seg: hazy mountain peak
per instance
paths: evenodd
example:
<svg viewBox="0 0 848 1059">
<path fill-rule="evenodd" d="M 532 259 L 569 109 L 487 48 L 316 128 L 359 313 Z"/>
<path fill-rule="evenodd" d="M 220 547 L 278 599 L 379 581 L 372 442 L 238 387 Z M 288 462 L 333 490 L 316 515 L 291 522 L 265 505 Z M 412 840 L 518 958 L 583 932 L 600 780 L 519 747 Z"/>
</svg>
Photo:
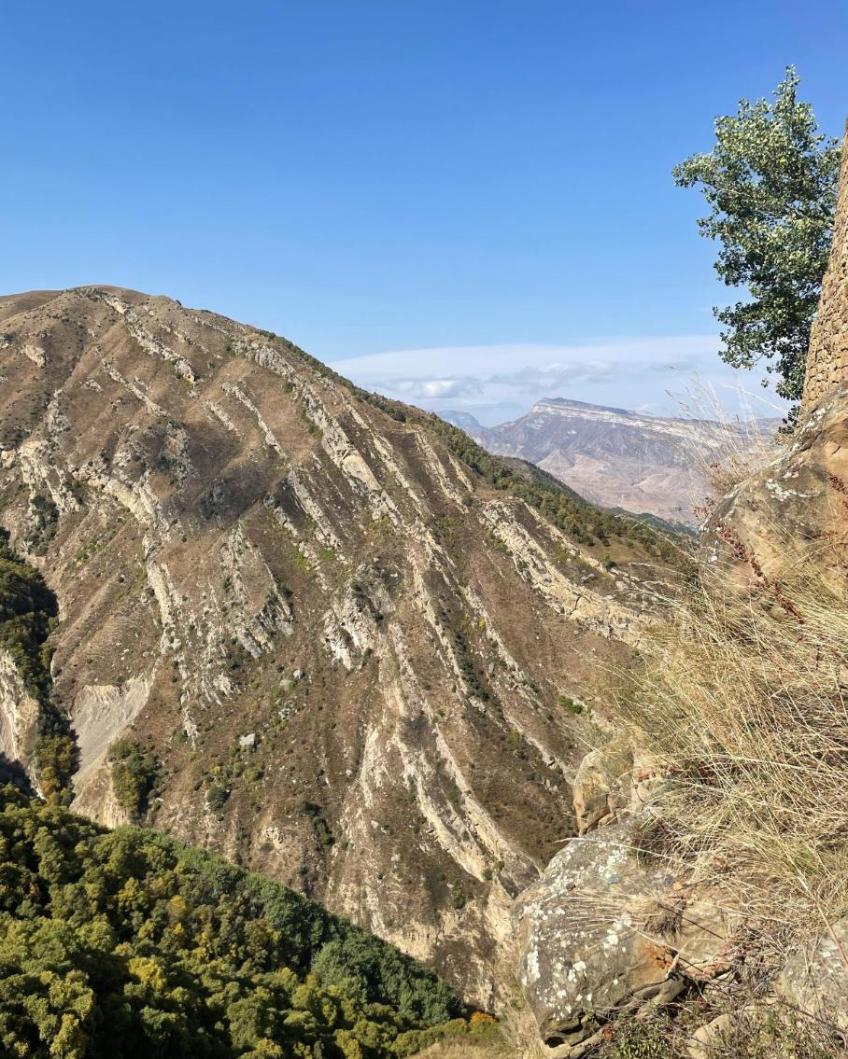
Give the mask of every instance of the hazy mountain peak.
<svg viewBox="0 0 848 1059">
<path fill-rule="evenodd" d="M 726 450 L 732 434 L 734 447 L 742 449 L 777 430 L 779 419 L 725 424 L 706 419 L 653 415 L 554 396 L 534 403 L 526 416 L 485 429 L 469 417 L 465 424 L 453 419 L 492 453 L 528 460 L 554 475 L 586 499 L 609 508 L 649 514 L 694 527 L 698 521 L 693 509 L 707 497 L 706 467 Z"/>
</svg>

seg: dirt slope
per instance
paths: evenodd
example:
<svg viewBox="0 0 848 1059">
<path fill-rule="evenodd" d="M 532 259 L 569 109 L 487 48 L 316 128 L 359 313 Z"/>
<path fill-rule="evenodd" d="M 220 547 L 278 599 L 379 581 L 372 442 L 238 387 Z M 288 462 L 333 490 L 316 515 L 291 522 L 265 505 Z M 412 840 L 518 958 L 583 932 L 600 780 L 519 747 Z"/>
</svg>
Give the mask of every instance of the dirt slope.
<svg viewBox="0 0 848 1059">
<path fill-rule="evenodd" d="M 560 529 L 504 486 L 503 474 L 459 452 L 468 439 L 431 416 L 364 395 L 284 340 L 171 300 L 113 288 L 83 288 L 0 298 L 0 509 L 17 551 L 41 568 L 60 602 L 53 671 L 56 694 L 69 711 L 81 751 L 74 807 L 110 824 L 127 818 L 127 802 L 114 791 L 108 750 L 120 736 L 140 742 L 156 769 L 146 821 L 290 883 L 416 955 L 430 960 L 480 1002 L 491 999 L 493 956 L 508 931 L 508 901 L 536 877 L 572 827 L 569 786 L 585 718 L 574 715 L 598 666 L 627 652 L 643 633 L 641 614 L 651 604 L 654 555 L 650 537 L 576 505 Z M 20 733 L 27 708 L 10 676 L 0 687 L 1 732 Z M 1 751 L 21 757 L 22 739 Z"/>
</svg>

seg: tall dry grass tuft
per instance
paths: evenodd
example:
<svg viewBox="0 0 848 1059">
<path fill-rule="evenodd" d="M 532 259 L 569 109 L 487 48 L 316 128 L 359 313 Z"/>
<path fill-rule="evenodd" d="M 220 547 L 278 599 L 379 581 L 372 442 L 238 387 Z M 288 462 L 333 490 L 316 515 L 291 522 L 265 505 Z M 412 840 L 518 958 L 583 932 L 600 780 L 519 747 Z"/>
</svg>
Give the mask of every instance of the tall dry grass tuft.
<svg viewBox="0 0 848 1059">
<path fill-rule="evenodd" d="M 517 985 L 511 984 L 512 994 L 499 1013 L 497 1032 L 478 1038 L 466 1035 L 436 1043 L 416 1055 L 414 1059 L 546 1059 L 551 1054 L 544 1046 L 539 1036 L 538 1026 L 517 989 Z"/>
<path fill-rule="evenodd" d="M 699 436 L 698 441 L 681 441 L 681 456 L 695 468 L 695 490 L 689 498 L 692 509 L 702 521 L 708 517 L 716 501 L 775 457 L 789 438 L 780 431 L 785 409 L 767 397 L 750 393 L 739 386 L 733 390 L 733 403 L 739 410 L 731 415 L 715 389 L 705 384 L 694 384 L 679 411 L 685 417 L 711 424 L 711 430 Z"/>
<path fill-rule="evenodd" d="M 814 556 L 800 557 L 782 577 L 778 596 L 764 588 L 758 596 L 744 596 L 728 588 L 720 572 L 705 574 L 698 589 L 684 601 L 674 603 L 672 620 L 656 632 L 651 656 L 619 695 L 618 709 L 668 765 L 669 779 L 660 799 L 661 851 L 686 871 L 719 887 L 726 907 L 747 917 L 752 927 L 782 950 L 794 936 L 818 932 L 848 911 L 848 642 L 848 595 L 820 572 Z"/>
</svg>

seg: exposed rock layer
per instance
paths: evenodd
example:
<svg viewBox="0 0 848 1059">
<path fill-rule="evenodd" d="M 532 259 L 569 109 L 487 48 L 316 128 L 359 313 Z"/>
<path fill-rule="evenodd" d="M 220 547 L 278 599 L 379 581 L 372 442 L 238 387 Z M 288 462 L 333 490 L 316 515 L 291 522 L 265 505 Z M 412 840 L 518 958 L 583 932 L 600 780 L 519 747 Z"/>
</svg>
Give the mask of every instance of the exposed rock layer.
<svg viewBox="0 0 848 1059">
<path fill-rule="evenodd" d="M 176 302 L 109 287 L 0 298 L 0 506 L 17 548 L 42 567 L 61 604 L 53 668 L 56 691 L 69 708 L 80 744 L 76 807 L 109 823 L 121 818 L 110 780 L 108 748 L 122 734 L 150 742 L 161 764 L 150 822 L 186 839 L 206 844 L 315 896 L 416 956 L 429 959 L 483 1003 L 490 1000 L 495 952 L 509 931 L 508 903 L 539 874 L 571 826 L 569 782 L 576 764 L 575 732 L 585 721 L 561 709 L 560 696 L 576 698 L 601 661 L 621 656 L 640 638 L 653 575 L 638 547 L 615 539 L 580 547 L 522 501 L 493 488 L 443 444 L 431 417 L 370 400 L 285 341 Z M 11 710 L 4 725 L 4 746 L 14 749 L 18 721 Z"/>
</svg>

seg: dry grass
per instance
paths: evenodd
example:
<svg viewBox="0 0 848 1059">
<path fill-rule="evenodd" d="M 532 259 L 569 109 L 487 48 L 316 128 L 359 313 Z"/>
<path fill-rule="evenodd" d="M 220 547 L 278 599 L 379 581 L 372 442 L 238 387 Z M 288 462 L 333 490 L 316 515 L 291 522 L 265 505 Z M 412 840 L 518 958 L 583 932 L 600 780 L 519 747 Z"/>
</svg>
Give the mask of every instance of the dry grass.
<svg viewBox="0 0 848 1059">
<path fill-rule="evenodd" d="M 777 421 L 784 411 L 761 397 L 757 398 L 740 389 L 735 391 L 734 402 L 742 411 L 736 414 L 728 413 L 714 390 L 702 385 L 694 390 L 681 410 L 683 415 L 715 422 L 714 445 L 706 447 L 688 444 L 683 445 L 684 456 L 694 464 L 707 489 L 706 495 L 691 495 L 690 502 L 697 516 L 702 520 L 708 517 L 716 501 L 775 457 L 788 437 L 775 430 L 763 428 L 762 419 Z"/>
<path fill-rule="evenodd" d="M 414 1059 L 545 1059 L 549 1054 L 540 1040 L 537 1024 L 521 995 L 516 982 L 510 984 L 510 997 L 504 1004 L 499 1016 L 496 1032 L 479 1037 L 469 1035 L 436 1043 L 417 1055 Z"/>
<path fill-rule="evenodd" d="M 699 1059 L 836 1059 L 845 1055 L 826 1030 L 809 1020 L 799 1019 L 794 1013 L 773 1008 L 760 1007 L 733 1011 L 733 1020 L 707 1045 L 700 1045 Z M 724 1013 L 717 1008 L 690 1006 L 689 1010 L 681 1010 L 672 1017 L 667 1013 L 659 1013 L 643 1021 L 634 1017 L 619 1025 L 612 1041 L 596 1052 L 594 1059 L 692 1059 L 692 1047 L 696 1044 L 695 1029 Z"/>
<path fill-rule="evenodd" d="M 619 709 L 646 737 L 648 746 L 667 759 L 670 779 L 660 804 L 663 831 L 662 854 L 679 862 L 682 868 L 724 889 L 727 907 L 745 916 L 759 933 L 782 948 L 794 934 L 820 931 L 848 910 L 848 666 L 848 598 L 816 575 L 815 561 L 801 561 L 781 582 L 778 597 L 765 586 L 758 598 L 743 599 L 726 592 L 720 574 L 711 576 L 685 605 L 677 603 L 673 620 L 657 634 L 654 655 L 620 697 Z"/>
<path fill-rule="evenodd" d="M 491 1042 L 472 1041 L 464 1038 L 453 1041 L 440 1042 L 431 1046 L 424 1051 L 417 1054 L 413 1059 L 514 1059 L 504 1049 L 504 1045 Z"/>
<path fill-rule="evenodd" d="M 468 1036 L 438 1042 L 417 1055 L 414 1059 L 545 1059 L 549 1055 L 539 1037 L 539 1029 L 535 1020 L 525 1005 L 517 1003 L 506 1008 L 500 1017 L 498 1034 L 479 1038 Z"/>
<path fill-rule="evenodd" d="M 670 779 L 662 798 L 661 855 L 677 860 L 682 868 L 723 888 L 728 908 L 746 916 L 754 929 L 781 949 L 800 933 L 818 932 L 848 911 L 848 605 L 848 568 L 844 580 L 826 571 L 812 544 L 788 539 L 784 527 L 762 527 L 766 538 L 779 544 L 782 570 L 779 582 L 758 575 L 755 557 L 735 554 L 733 560 L 752 563 L 754 595 L 745 597 L 732 588 L 721 570 L 702 570 L 700 585 L 684 598 L 670 601 L 672 619 L 656 633 L 650 660 L 634 674 L 628 674 L 617 710 L 643 733 L 649 748 L 668 759 Z M 695 413 L 722 422 L 721 461 L 705 453 L 702 469 L 717 497 L 776 458 L 782 440 L 722 416 L 715 397 L 706 391 L 697 394 Z"/>
</svg>

